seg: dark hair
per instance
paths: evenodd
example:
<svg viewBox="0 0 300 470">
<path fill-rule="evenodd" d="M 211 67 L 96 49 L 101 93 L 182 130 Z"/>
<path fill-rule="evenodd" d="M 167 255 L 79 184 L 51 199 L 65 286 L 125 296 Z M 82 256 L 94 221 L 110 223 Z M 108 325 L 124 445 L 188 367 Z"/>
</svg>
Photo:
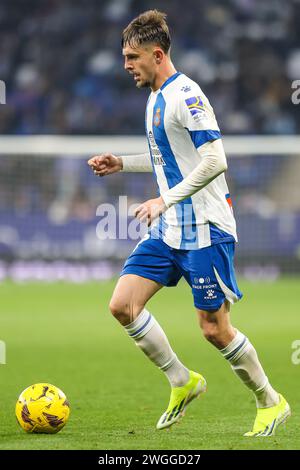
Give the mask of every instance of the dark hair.
<svg viewBox="0 0 300 470">
<path fill-rule="evenodd" d="M 141 13 L 138 17 L 135 17 L 123 31 L 121 44 L 122 48 L 128 43 L 131 47 L 135 47 L 149 43 L 153 43 L 159 45 L 165 53 L 169 52 L 171 40 L 169 30 L 166 20 L 167 15 L 155 9 Z"/>
</svg>

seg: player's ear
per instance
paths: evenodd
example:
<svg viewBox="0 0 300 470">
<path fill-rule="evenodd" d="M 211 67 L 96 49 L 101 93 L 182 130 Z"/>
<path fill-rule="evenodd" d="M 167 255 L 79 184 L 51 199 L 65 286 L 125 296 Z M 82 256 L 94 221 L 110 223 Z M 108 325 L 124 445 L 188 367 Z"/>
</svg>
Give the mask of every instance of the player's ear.
<svg viewBox="0 0 300 470">
<path fill-rule="evenodd" d="M 155 63 L 159 65 L 162 61 L 163 59 L 163 55 L 164 55 L 162 50 L 160 49 L 156 49 L 153 51 Z"/>
</svg>

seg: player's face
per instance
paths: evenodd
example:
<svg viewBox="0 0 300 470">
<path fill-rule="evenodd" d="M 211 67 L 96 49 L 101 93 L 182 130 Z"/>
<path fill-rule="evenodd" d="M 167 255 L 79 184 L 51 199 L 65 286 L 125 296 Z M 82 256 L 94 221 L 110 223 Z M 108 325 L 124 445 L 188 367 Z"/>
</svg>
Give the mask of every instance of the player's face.
<svg viewBox="0 0 300 470">
<path fill-rule="evenodd" d="M 124 62 L 124 66 L 125 70 L 132 74 L 136 84 L 137 88 L 150 87 L 154 82 L 156 73 L 154 48 L 150 46 L 146 47 L 137 47 L 133 48 L 127 44 L 123 49 Z"/>
</svg>

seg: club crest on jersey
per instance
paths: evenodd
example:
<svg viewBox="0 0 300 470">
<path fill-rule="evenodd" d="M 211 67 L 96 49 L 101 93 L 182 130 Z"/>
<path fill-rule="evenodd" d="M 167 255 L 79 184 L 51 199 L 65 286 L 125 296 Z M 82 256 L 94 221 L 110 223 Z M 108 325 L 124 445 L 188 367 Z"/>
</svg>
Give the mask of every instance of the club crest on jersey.
<svg viewBox="0 0 300 470">
<path fill-rule="evenodd" d="M 161 120 L 161 112 L 160 108 L 157 108 L 155 113 L 153 117 L 153 123 L 157 128 L 160 124 Z"/>
<path fill-rule="evenodd" d="M 205 112 L 204 105 L 204 104 L 200 96 L 194 96 L 196 97 L 191 97 L 185 100 L 185 102 L 187 105 L 189 109 L 191 114 L 193 117 L 201 115 Z"/>
</svg>

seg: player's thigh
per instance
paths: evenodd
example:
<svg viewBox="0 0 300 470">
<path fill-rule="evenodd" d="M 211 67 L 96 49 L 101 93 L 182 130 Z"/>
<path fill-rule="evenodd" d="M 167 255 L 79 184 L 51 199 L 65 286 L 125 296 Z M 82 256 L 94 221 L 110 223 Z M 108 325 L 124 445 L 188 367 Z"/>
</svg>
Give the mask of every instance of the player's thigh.
<svg viewBox="0 0 300 470">
<path fill-rule="evenodd" d="M 128 318 L 132 321 L 140 312 L 149 299 L 163 286 L 175 286 L 181 277 L 181 273 L 173 262 L 170 248 L 161 239 L 153 238 L 148 233 L 137 245 L 126 261 L 123 268 L 110 305 L 112 313 L 116 316 L 121 323 L 128 322 Z"/>
<path fill-rule="evenodd" d="M 125 274 L 120 277 L 115 287 L 110 304 L 110 309 L 114 316 L 118 317 L 121 322 L 128 323 L 132 322 L 141 311 L 150 298 L 164 286 L 155 281 L 133 274 Z"/>
</svg>

